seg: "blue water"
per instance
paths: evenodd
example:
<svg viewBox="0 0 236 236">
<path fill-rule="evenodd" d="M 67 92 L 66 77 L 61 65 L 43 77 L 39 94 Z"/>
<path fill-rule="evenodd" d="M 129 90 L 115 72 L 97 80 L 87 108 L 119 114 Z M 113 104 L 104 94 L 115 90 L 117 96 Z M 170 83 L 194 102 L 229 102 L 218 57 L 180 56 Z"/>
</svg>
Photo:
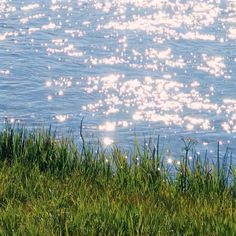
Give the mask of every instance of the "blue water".
<svg viewBox="0 0 236 236">
<path fill-rule="evenodd" d="M 38 127 L 52 125 L 62 134 L 71 129 L 74 136 L 79 137 L 80 120 L 84 116 L 84 131 L 87 139 L 99 138 L 106 147 L 115 143 L 125 148 L 130 146 L 136 137 L 141 140 L 145 137 L 161 135 L 163 142 L 172 144 L 173 148 L 179 147 L 181 136 L 191 136 L 198 141 L 200 150 L 207 149 L 214 155 L 217 140 L 224 147 L 229 146 L 234 149 L 236 139 L 236 2 L 221 0 L 162 1 L 150 0 L 139 1 L 131 0 L 102 1 L 98 0 L 83 1 L 64 0 L 18 1 L 0 0 L 0 121 L 18 122 L 31 127 Z"/>
</svg>

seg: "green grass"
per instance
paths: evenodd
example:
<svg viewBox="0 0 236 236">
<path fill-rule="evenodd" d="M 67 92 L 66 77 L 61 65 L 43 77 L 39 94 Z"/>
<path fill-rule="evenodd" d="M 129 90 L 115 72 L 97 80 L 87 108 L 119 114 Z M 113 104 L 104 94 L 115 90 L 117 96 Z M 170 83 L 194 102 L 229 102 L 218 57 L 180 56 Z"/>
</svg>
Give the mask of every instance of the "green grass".
<svg viewBox="0 0 236 236">
<path fill-rule="evenodd" d="M 224 157 L 219 156 L 220 151 L 216 150 L 216 165 L 206 157 L 202 159 L 194 152 L 193 160 L 189 160 L 189 154 L 194 148 L 194 141 L 190 139 L 183 139 L 183 154 L 180 158 L 181 165 L 173 164 L 175 170 L 169 171 L 165 156 L 160 156 L 159 143 L 142 148 L 135 144 L 132 152 L 126 153 L 115 147 L 108 151 L 90 146 L 83 142 L 82 149 L 75 146 L 73 140 L 62 138 L 59 141 L 51 130 L 43 130 L 29 131 L 23 128 L 6 126 L 0 134 L 0 235 L 236 235 L 236 191 L 235 170 L 231 163 L 231 155 L 228 151 Z"/>
</svg>

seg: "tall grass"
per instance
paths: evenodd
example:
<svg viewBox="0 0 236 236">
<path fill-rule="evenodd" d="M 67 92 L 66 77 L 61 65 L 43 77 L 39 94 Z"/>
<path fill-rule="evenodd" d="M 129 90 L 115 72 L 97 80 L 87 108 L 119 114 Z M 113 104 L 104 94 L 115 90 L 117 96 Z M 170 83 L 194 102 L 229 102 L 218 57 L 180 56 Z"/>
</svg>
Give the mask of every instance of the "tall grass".
<svg viewBox="0 0 236 236">
<path fill-rule="evenodd" d="M 142 148 L 136 143 L 132 152 L 126 153 L 115 146 L 108 152 L 101 147 L 93 147 L 85 143 L 81 127 L 82 144 L 80 149 L 71 138 L 59 138 L 51 129 L 30 131 L 21 127 L 14 127 L 6 125 L 0 134 L 0 235 L 142 235 L 236 235 L 236 215 L 235 208 L 236 172 L 232 164 L 232 154 L 227 148 L 225 156 L 220 157 L 219 144 L 216 153 L 216 163 L 209 160 L 206 155 L 202 158 L 194 151 L 195 141 L 188 138 L 183 139 L 183 155 L 179 157 L 180 163 L 174 161 L 172 171 L 168 166 L 165 155 L 160 155 L 159 144 L 159 136 L 155 144 L 151 142 Z M 193 153 L 193 160 L 189 160 L 189 153 Z"/>
</svg>

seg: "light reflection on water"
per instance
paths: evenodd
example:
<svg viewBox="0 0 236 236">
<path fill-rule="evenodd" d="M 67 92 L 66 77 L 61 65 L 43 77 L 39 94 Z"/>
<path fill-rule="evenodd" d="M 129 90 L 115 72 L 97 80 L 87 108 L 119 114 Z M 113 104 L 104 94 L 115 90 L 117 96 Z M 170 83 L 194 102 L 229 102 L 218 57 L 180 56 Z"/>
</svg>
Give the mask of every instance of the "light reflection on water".
<svg viewBox="0 0 236 236">
<path fill-rule="evenodd" d="M 98 0 L 82 1 L 59 0 L 45 1 L 18 1 L 0 0 L 0 118 L 8 117 L 12 122 L 19 120 L 24 123 L 35 125 L 44 125 L 53 124 L 63 129 L 72 129 L 78 137 L 81 117 L 85 116 L 85 131 L 100 138 L 107 147 L 115 142 L 128 148 L 135 136 L 140 137 L 159 134 L 172 142 L 176 142 L 175 137 L 189 135 L 194 136 L 202 143 L 204 148 L 211 148 L 217 140 L 221 140 L 223 145 L 235 146 L 236 118 L 236 84 L 235 80 L 236 68 L 236 2 L 223 0 L 160 1 L 150 0 L 125 0 L 103 1 Z"/>
</svg>

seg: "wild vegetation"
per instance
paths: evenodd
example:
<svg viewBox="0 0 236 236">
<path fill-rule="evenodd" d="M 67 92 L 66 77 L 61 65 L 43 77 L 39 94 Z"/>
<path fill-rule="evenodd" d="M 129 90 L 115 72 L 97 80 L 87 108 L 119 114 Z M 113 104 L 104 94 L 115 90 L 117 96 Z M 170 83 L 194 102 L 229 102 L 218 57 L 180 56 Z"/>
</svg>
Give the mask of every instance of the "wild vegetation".
<svg viewBox="0 0 236 236">
<path fill-rule="evenodd" d="M 236 206 L 236 183 L 235 178 L 236 172 L 232 164 L 232 154 L 227 150 L 224 157 L 220 157 L 219 144 L 216 150 L 215 163 L 208 159 L 207 154 L 203 159 L 194 150 L 195 141 L 188 138 L 183 139 L 183 155 L 179 157 L 179 161 L 173 162 L 170 170 L 165 156 L 160 154 L 158 141 L 142 148 L 135 144 L 133 150 L 127 153 L 114 146 L 110 151 L 106 151 L 100 146 L 87 145 L 81 132 L 82 144 L 80 148 L 70 138 L 62 138 L 58 139 L 56 133 L 51 131 L 51 129 L 30 131 L 21 127 L 14 127 L 6 125 L 0 134 L 0 235 L 236 235 Z M 188 159 L 191 152 L 192 160 Z"/>
</svg>

